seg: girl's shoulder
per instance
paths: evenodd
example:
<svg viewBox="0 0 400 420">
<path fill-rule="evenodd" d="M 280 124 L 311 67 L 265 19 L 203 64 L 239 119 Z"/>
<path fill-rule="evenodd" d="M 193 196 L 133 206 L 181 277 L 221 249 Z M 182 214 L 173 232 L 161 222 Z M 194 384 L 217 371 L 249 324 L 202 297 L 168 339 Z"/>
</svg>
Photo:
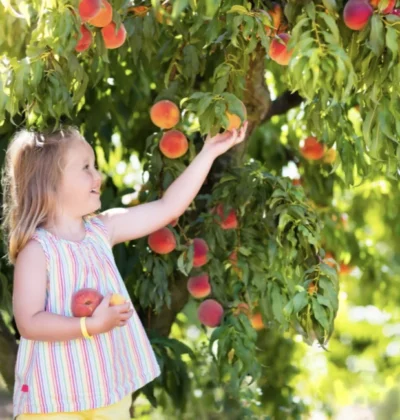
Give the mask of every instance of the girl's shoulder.
<svg viewBox="0 0 400 420">
<path fill-rule="evenodd" d="M 92 231 L 94 231 L 102 236 L 106 241 L 108 246 L 111 246 L 111 243 L 110 239 L 108 222 L 107 217 L 101 213 L 97 214 L 93 214 L 86 217 L 86 221 L 90 227 Z"/>
</svg>

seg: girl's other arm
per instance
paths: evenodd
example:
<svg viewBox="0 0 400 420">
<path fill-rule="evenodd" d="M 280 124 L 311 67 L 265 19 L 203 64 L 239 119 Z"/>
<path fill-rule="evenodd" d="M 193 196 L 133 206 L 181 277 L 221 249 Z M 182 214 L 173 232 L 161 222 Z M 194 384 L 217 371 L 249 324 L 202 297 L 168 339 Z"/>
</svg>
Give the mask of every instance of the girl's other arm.
<svg viewBox="0 0 400 420">
<path fill-rule="evenodd" d="M 31 239 L 19 254 L 16 261 L 14 271 L 13 304 L 13 312 L 18 329 L 22 337 L 32 340 L 45 341 L 62 341 L 82 338 L 79 318 L 65 316 L 45 311 L 46 285 L 47 278 L 46 269 L 46 258 L 43 250 L 37 241 Z M 122 325 L 133 313 L 130 309 L 130 303 L 109 307 L 105 298 L 102 303 L 86 321 L 87 330 L 90 335 L 108 331 L 118 325 Z"/>
<path fill-rule="evenodd" d="M 227 132 L 219 134 L 212 138 L 208 137 L 200 153 L 195 157 L 191 163 L 169 187 L 161 199 L 129 208 L 116 208 L 105 211 L 100 216 L 107 227 L 112 245 L 145 236 L 165 226 L 174 219 L 182 215 L 198 193 L 216 157 L 223 153 L 230 148 L 244 140 L 247 124 L 246 122 L 239 131 Z"/>
</svg>

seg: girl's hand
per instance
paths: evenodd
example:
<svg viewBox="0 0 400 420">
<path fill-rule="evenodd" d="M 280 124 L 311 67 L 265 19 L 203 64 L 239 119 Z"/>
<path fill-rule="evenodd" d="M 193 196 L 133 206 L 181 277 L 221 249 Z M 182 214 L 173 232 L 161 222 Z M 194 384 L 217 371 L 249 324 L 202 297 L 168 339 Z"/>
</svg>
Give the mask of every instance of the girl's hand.
<svg viewBox="0 0 400 420">
<path fill-rule="evenodd" d="M 126 325 L 127 321 L 133 314 L 133 309 L 130 302 L 118 305 L 110 306 L 109 305 L 112 294 L 108 294 L 103 299 L 91 316 L 86 319 L 88 332 L 90 335 L 103 333 L 107 332 L 116 327 Z"/>
<path fill-rule="evenodd" d="M 232 147 L 242 142 L 245 138 L 248 122 L 246 120 L 239 130 L 226 131 L 222 133 L 218 134 L 213 137 L 207 136 L 202 150 L 206 150 L 214 154 L 214 158 L 224 153 Z"/>
</svg>

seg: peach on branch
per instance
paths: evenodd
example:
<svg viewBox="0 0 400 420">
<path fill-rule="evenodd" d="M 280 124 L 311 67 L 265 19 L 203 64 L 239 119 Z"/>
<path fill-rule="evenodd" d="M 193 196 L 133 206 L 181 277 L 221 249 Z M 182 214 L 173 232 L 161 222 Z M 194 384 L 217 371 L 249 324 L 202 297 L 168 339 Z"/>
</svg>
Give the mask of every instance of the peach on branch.
<svg viewBox="0 0 400 420">
<path fill-rule="evenodd" d="M 176 247 L 176 240 L 174 235 L 168 228 L 164 227 L 164 228 L 158 230 L 150 234 L 148 238 L 148 244 L 151 249 L 156 253 L 161 254 L 167 254 L 173 251 Z"/>
<path fill-rule="evenodd" d="M 381 11 L 382 14 L 388 14 L 393 13 L 395 5 L 396 5 L 396 0 L 389 0 L 389 2 L 387 6 L 383 9 Z"/>
<path fill-rule="evenodd" d="M 104 41 L 104 43 L 107 49 L 112 49 L 119 48 L 125 42 L 126 36 L 126 31 L 124 26 L 122 22 L 117 32 L 116 30 L 116 25 L 113 21 L 106 26 L 101 29 L 101 33 Z"/>
<path fill-rule="evenodd" d="M 321 159 L 324 155 L 324 145 L 318 141 L 319 140 L 315 137 L 309 136 L 304 141 L 304 145 L 301 147 L 300 152 L 304 158 L 308 159 L 309 160 L 317 160 Z"/>
<path fill-rule="evenodd" d="M 159 143 L 159 147 L 163 155 L 171 159 L 175 159 L 180 157 L 184 155 L 187 151 L 189 146 L 188 147 L 188 142 L 186 136 L 181 132 L 177 130 L 171 130 L 164 133 Z"/>
<path fill-rule="evenodd" d="M 361 30 L 368 24 L 369 20 L 373 13 L 373 9 L 367 0 L 349 0 L 346 4 L 344 8 L 343 15 L 344 22 L 349 29 L 356 30 Z"/>
<path fill-rule="evenodd" d="M 103 295 L 93 288 L 83 288 L 73 293 L 71 300 L 71 309 L 73 316 L 78 317 L 90 317 L 94 311 L 101 302 L 103 298 Z"/>
<path fill-rule="evenodd" d="M 241 271 L 242 271 L 240 267 L 239 269 L 237 262 L 238 260 L 237 251 L 235 250 L 233 251 L 232 251 L 228 258 L 229 262 L 230 262 L 233 269 L 236 274 L 240 275 Z"/>
<path fill-rule="evenodd" d="M 400 17 L 400 10 L 398 7 L 397 9 L 393 9 L 392 13 L 391 11 L 392 14 Z"/>
<path fill-rule="evenodd" d="M 136 16 L 143 17 L 146 15 L 149 9 L 149 7 L 145 6 L 133 6 L 135 7 L 131 7 L 127 10 L 133 12 Z"/>
<path fill-rule="evenodd" d="M 230 210 L 226 216 L 224 210 L 224 205 L 220 202 L 212 211 L 212 212 L 217 214 L 218 218 L 218 222 L 222 229 L 226 230 L 230 229 L 234 229 L 238 227 L 238 222 L 235 210 L 233 209 Z"/>
<path fill-rule="evenodd" d="M 335 149 L 333 148 L 329 148 L 325 153 L 323 158 L 323 162 L 328 164 L 332 164 L 335 162 L 337 154 Z"/>
<path fill-rule="evenodd" d="M 396 0 L 389 0 L 388 2 L 382 1 L 384 0 L 370 0 L 370 5 L 374 7 L 375 8 L 379 8 L 380 12 L 383 14 L 388 14 L 393 13 L 394 8 L 396 4 Z M 383 6 L 385 6 L 385 2 L 386 3 L 386 7 Z"/>
<path fill-rule="evenodd" d="M 89 20 L 89 23 L 94 26 L 99 27 L 104 27 L 111 23 L 112 19 L 113 12 L 111 4 L 106 0 L 102 0 L 101 5 L 100 11 L 95 15 L 95 17 Z"/>
<path fill-rule="evenodd" d="M 88 28 L 84 25 L 81 25 L 80 30 L 81 36 L 77 43 L 74 49 L 78 52 L 83 52 L 87 50 L 91 44 L 92 40 L 92 35 Z"/>
<path fill-rule="evenodd" d="M 78 7 L 79 13 L 80 16 L 82 21 L 85 22 L 95 17 L 100 10 L 101 6 L 101 0 L 81 0 Z"/>
<path fill-rule="evenodd" d="M 193 241 L 194 250 L 193 261 L 193 267 L 200 267 L 207 263 L 208 259 L 208 246 L 205 240 L 204 240 L 200 238 L 195 238 Z"/>
<path fill-rule="evenodd" d="M 271 16 L 272 20 L 272 28 L 268 26 L 265 26 L 266 32 L 266 33 L 269 37 L 270 35 L 274 36 L 278 30 L 281 24 L 282 18 L 283 13 L 281 5 L 277 3 L 275 3 L 274 2 L 272 10 L 268 10 L 268 14 Z"/>
<path fill-rule="evenodd" d="M 259 312 L 255 312 L 251 317 L 251 323 L 254 329 L 256 330 L 260 330 L 264 328 L 265 327 L 263 322 L 261 313 Z"/>
<path fill-rule="evenodd" d="M 318 289 L 318 287 L 316 283 L 315 282 L 311 282 L 308 286 L 307 290 L 309 295 L 312 295 L 316 293 Z"/>
<path fill-rule="evenodd" d="M 151 121 L 158 127 L 164 129 L 169 129 L 175 126 L 179 122 L 180 118 L 180 112 L 178 106 L 174 103 L 168 100 L 161 100 L 154 104 L 151 109 L 150 114 Z"/>
<path fill-rule="evenodd" d="M 293 53 L 293 50 L 288 50 L 287 45 L 290 40 L 290 35 L 286 33 L 279 33 L 271 42 L 269 50 L 269 54 L 270 58 L 276 62 L 281 65 L 288 65 L 289 62 Z"/>
<path fill-rule="evenodd" d="M 334 256 L 330 251 L 326 252 L 325 257 L 323 261 L 326 264 L 331 267 L 336 269 L 336 265 L 335 261 Z"/>
<path fill-rule="evenodd" d="M 342 275 L 346 275 L 350 274 L 353 270 L 353 269 L 354 268 L 349 265 L 344 263 L 340 263 L 340 267 L 339 274 Z"/>
<path fill-rule="evenodd" d="M 240 118 L 237 114 L 231 113 L 228 111 L 226 111 L 226 115 L 228 119 L 228 125 L 226 129 L 228 131 L 230 131 L 234 129 L 239 129 L 242 123 L 241 119 Z M 245 121 L 247 118 L 247 111 L 245 105 L 241 101 L 241 105 L 243 112 Z"/>
<path fill-rule="evenodd" d="M 302 182 L 300 178 L 294 178 L 296 179 L 292 179 L 292 181 L 291 181 L 293 186 L 301 186 L 302 184 Z"/>
<path fill-rule="evenodd" d="M 221 322 L 224 313 L 222 305 L 214 299 L 207 299 L 201 303 L 198 309 L 198 318 L 201 323 L 209 327 L 214 327 L 218 326 Z"/>
<path fill-rule="evenodd" d="M 244 302 L 240 302 L 233 311 L 233 313 L 236 317 L 237 316 L 242 313 L 248 317 L 250 316 L 251 312 L 251 311 L 248 304 Z"/>
<path fill-rule="evenodd" d="M 208 274 L 204 273 L 199 275 L 190 277 L 188 281 L 187 286 L 189 292 L 193 297 L 198 298 L 203 298 L 207 296 L 211 293 L 211 286 L 209 282 L 209 278 Z"/>
</svg>

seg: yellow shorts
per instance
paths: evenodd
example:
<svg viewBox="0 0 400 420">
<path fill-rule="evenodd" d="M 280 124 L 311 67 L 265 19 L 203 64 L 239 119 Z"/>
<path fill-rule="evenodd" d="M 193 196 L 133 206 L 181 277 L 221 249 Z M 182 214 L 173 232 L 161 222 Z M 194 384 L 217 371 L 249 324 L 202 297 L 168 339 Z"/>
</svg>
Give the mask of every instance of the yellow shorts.
<svg viewBox="0 0 400 420">
<path fill-rule="evenodd" d="M 78 412 L 51 413 L 47 414 L 22 414 L 17 416 L 15 420 L 93 420 L 131 420 L 129 410 L 132 403 L 132 395 L 130 393 L 119 402 L 114 404 L 96 409 L 86 410 Z"/>
</svg>

